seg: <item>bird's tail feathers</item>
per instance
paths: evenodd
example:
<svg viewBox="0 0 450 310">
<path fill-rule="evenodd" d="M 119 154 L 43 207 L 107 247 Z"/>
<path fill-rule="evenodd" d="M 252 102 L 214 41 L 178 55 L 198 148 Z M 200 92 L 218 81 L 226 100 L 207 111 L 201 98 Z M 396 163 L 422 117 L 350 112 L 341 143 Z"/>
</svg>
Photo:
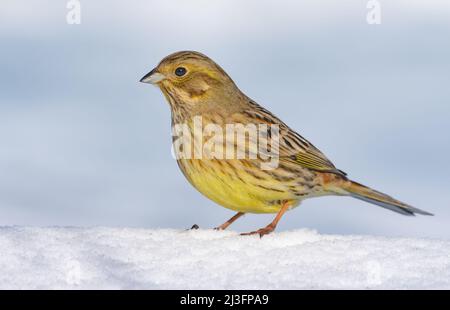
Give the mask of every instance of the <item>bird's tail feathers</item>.
<svg viewBox="0 0 450 310">
<path fill-rule="evenodd" d="M 417 213 L 423 215 L 433 215 L 433 214 L 411 206 L 393 198 L 392 197 L 380 192 L 358 183 L 350 180 L 349 180 L 344 183 L 343 189 L 347 192 L 347 194 L 355 198 L 374 204 L 398 213 L 405 215 L 413 216 Z"/>
</svg>

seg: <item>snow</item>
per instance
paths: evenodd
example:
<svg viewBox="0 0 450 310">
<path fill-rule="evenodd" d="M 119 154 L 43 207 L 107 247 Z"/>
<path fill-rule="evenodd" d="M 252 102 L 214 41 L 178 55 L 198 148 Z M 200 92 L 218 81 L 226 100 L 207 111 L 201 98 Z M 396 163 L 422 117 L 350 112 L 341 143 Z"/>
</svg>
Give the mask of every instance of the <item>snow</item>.
<svg viewBox="0 0 450 310">
<path fill-rule="evenodd" d="M 206 230 L 181 231 L 164 229 L 108 228 L 34 227 L 0 227 L 0 289 L 231 289 L 383 289 L 450 288 L 450 241 L 428 239 L 394 238 L 346 235 L 324 235 L 314 231 L 305 229 L 283 232 L 276 232 L 261 239 L 256 236 L 240 236 L 237 232 Z"/>
</svg>

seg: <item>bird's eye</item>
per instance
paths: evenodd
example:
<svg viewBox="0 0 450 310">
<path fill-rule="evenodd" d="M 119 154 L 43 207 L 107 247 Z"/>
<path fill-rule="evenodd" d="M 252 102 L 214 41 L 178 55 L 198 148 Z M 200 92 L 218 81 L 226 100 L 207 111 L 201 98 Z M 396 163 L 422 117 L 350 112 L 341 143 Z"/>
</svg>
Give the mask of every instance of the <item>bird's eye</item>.
<svg viewBox="0 0 450 310">
<path fill-rule="evenodd" d="M 175 74 L 180 77 L 186 74 L 187 70 L 183 67 L 178 67 L 177 69 L 176 67 Z"/>
</svg>

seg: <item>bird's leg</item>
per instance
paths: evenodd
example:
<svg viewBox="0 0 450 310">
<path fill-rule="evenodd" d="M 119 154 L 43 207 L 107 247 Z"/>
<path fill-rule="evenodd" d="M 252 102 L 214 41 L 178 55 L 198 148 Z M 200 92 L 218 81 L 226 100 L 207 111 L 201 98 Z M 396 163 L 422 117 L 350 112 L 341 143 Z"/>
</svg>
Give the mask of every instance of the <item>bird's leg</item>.
<svg viewBox="0 0 450 310">
<path fill-rule="evenodd" d="M 273 221 L 270 224 L 263 228 L 259 229 L 256 231 L 254 231 L 246 233 L 241 233 L 241 235 L 250 235 L 259 234 L 260 236 L 261 237 L 274 231 L 277 225 L 281 218 L 288 209 L 290 205 L 289 202 L 284 202 L 280 210 Z"/>
<path fill-rule="evenodd" d="M 235 221 L 239 218 L 245 214 L 246 213 L 240 212 L 239 212 L 236 214 L 227 221 L 221 225 L 213 229 L 218 230 L 224 230 L 229 226 Z"/>
</svg>

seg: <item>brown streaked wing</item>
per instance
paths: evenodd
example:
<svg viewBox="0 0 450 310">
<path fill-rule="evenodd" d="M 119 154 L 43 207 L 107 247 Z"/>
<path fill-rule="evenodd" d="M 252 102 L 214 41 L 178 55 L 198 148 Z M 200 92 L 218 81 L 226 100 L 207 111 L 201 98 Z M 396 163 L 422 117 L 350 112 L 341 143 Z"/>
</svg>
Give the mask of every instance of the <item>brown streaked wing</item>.
<svg viewBox="0 0 450 310">
<path fill-rule="evenodd" d="M 280 137 L 279 149 L 280 155 L 280 159 L 287 158 L 296 162 L 303 167 L 316 171 L 334 173 L 345 177 L 346 173 L 336 168 L 332 162 L 318 149 L 311 143 L 292 129 L 270 112 L 252 100 L 249 102 L 252 110 L 246 111 L 246 115 L 254 118 L 261 123 L 270 123 L 279 125 Z"/>
</svg>

